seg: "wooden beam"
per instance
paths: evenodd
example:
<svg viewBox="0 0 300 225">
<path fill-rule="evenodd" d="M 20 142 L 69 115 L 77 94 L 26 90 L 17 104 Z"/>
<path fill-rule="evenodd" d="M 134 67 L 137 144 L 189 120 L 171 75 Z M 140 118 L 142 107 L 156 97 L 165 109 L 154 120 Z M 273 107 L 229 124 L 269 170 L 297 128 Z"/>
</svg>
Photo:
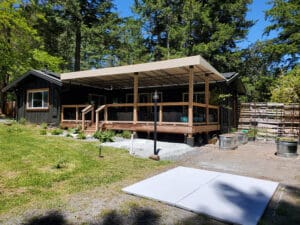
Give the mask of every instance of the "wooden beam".
<svg viewBox="0 0 300 225">
<path fill-rule="evenodd" d="M 206 113 L 206 124 L 209 124 L 209 97 L 210 99 L 209 94 L 209 76 L 207 73 L 205 76 L 205 97 Z"/>
<path fill-rule="evenodd" d="M 137 111 L 138 105 L 137 107 L 138 101 L 138 73 L 135 73 L 134 76 L 134 91 L 133 96 L 134 100 L 133 98 L 134 103 L 133 112 L 133 123 L 136 124 L 138 119 L 138 115 Z"/>
<path fill-rule="evenodd" d="M 189 127 L 192 127 L 193 125 L 193 102 L 194 86 L 194 71 L 192 65 L 189 69 L 189 94 L 188 111 L 188 123 Z"/>
</svg>

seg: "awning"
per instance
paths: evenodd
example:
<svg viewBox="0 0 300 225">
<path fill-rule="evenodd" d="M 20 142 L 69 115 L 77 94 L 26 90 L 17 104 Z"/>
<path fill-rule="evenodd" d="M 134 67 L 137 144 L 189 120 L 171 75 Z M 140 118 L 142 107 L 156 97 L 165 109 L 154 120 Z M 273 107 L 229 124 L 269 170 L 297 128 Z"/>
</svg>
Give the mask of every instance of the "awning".
<svg viewBox="0 0 300 225">
<path fill-rule="evenodd" d="M 91 70 L 82 71 L 66 73 L 61 74 L 61 80 L 64 82 L 71 82 L 100 87 L 105 88 L 133 88 L 133 78 L 135 74 L 138 74 L 139 80 L 139 87 L 149 87 L 166 86 L 183 85 L 188 84 L 190 67 L 192 67 L 194 72 L 194 83 L 204 83 L 204 77 L 207 76 L 210 81 L 225 81 L 225 79 L 218 71 L 199 55 L 188 57 L 154 62 L 139 64 L 114 67 Z"/>
</svg>

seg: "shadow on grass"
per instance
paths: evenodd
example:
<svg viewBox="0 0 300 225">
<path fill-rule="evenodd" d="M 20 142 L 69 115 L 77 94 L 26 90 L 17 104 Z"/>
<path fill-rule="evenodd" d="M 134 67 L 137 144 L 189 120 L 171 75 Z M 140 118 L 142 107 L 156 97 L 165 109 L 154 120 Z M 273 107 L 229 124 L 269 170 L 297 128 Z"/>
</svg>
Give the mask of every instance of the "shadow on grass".
<svg viewBox="0 0 300 225">
<path fill-rule="evenodd" d="M 21 224 L 23 225 L 66 225 L 68 224 L 66 220 L 62 214 L 60 212 L 56 211 L 50 211 L 45 215 L 33 217 L 28 220 L 24 223 Z"/>
</svg>

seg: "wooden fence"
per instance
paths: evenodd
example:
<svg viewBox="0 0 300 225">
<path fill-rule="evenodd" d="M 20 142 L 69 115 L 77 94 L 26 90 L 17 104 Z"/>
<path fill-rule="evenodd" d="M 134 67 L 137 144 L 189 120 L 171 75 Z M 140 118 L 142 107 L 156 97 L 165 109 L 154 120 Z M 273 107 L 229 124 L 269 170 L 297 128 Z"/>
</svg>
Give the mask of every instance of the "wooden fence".
<svg viewBox="0 0 300 225">
<path fill-rule="evenodd" d="M 300 137 L 300 104 L 294 104 L 272 103 L 242 103 L 240 107 L 239 130 L 247 129 L 257 129 L 257 138 L 266 140 L 271 139 L 278 137 Z"/>
</svg>

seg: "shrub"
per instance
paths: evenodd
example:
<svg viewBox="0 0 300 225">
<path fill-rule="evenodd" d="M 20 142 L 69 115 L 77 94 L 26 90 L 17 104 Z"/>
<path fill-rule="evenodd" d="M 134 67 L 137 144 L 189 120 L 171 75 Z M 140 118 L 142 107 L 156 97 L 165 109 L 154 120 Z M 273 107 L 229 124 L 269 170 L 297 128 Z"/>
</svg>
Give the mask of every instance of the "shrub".
<svg viewBox="0 0 300 225">
<path fill-rule="evenodd" d="M 44 129 L 41 129 L 40 131 L 40 135 L 46 135 L 47 133 L 48 132 Z"/>
<path fill-rule="evenodd" d="M 86 139 L 86 137 L 84 133 L 83 132 L 79 132 L 77 136 L 77 139 Z"/>
<path fill-rule="evenodd" d="M 22 117 L 21 119 L 20 117 L 19 124 L 24 125 L 27 123 L 26 119 Z"/>
<path fill-rule="evenodd" d="M 72 136 L 69 132 L 68 134 L 67 132 L 66 137 L 72 137 Z"/>
<path fill-rule="evenodd" d="M 108 131 L 98 131 L 94 133 L 93 137 L 99 139 L 99 141 L 102 143 L 107 142 L 111 142 L 115 141 L 113 139 L 115 135 L 115 132 L 111 130 L 106 130 Z"/>
<path fill-rule="evenodd" d="M 64 131 L 58 128 L 55 129 L 54 128 L 51 132 L 52 135 L 61 135 L 63 132 Z"/>
<path fill-rule="evenodd" d="M 121 137 L 122 137 L 126 139 L 130 139 L 131 137 L 131 133 L 132 135 L 131 131 L 125 130 L 123 132 L 122 130 Z"/>
<path fill-rule="evenodd" d="M 47 123 L 41 123 L 40 127 L 43 129 L 47 129 L 48 126 Z"/>
</svg>

